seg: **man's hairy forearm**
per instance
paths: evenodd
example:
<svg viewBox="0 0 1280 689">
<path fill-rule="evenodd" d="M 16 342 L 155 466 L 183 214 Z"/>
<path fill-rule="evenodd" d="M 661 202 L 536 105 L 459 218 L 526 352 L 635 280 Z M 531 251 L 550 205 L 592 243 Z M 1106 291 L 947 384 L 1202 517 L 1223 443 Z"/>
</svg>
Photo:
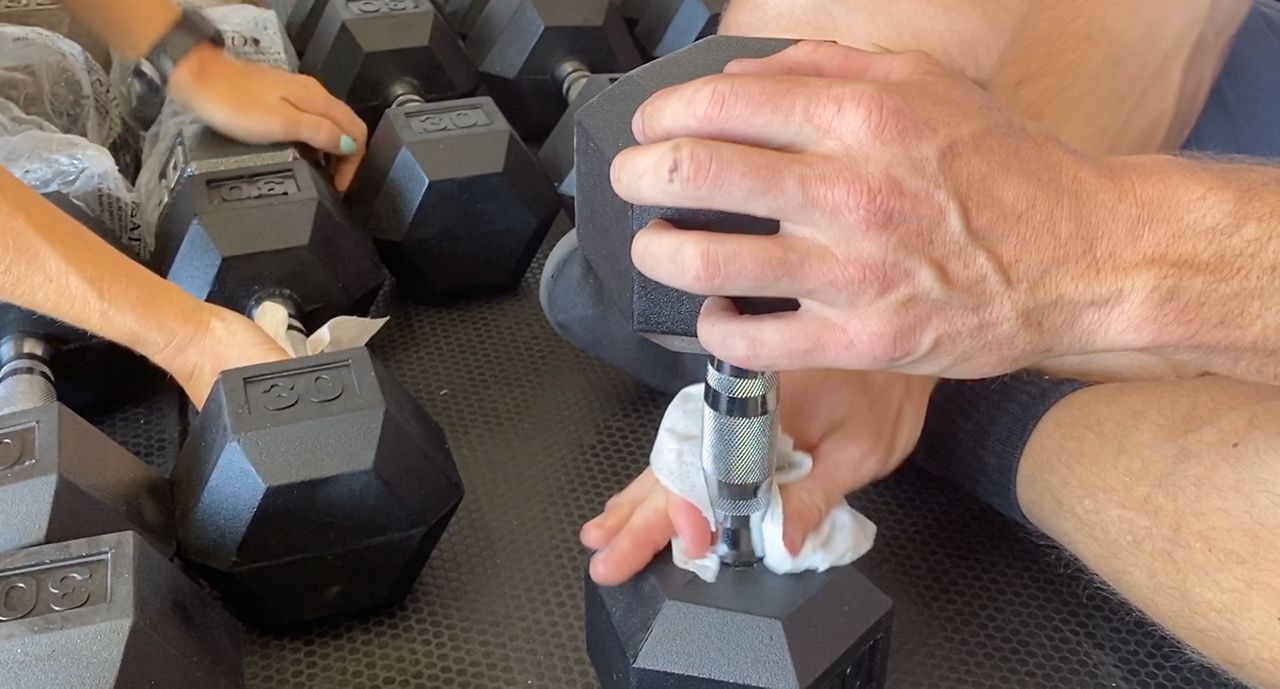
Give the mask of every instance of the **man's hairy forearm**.
<svg viewBox="0 0 1280 689">
<path fill-rule="evenodd" d="M 1087 320 L 1099 324 L 1096 340 L 1102 350 L 1144 351 L 1224 376 L 1280 385 L 1280 313 L 1274 308 L 1280 288 L 1280 168 L 1202 162 L 1167 156 L 1116 158 L 1111 163 L 1120 173 L 1119 179 L 1132 187 L 1130 207 L 1111 211 L 1097 222 L 1110 223 L 1115 239 L 1097 247 L 1092 267 L 1080 265 L 1075 279 L 1104 284 L 1120 297 L 1107 315 Z M 1071 285 L 1073 276 L 1067 274 L 1061 282 Z"/>
<path fill-rule="evenodd" d="M 1251 0 L 1182 0 L 1172 3 L 1162 0 L 1060 0 L 1053 2 L 1036 1 L 1004 52 L 990 87 L 1006 104 L 1074 146 L 1091 153 L 1109 155 L 1161 152 L 1178 148 L 1194 124 L 1230 48 L 1233 36 L 1249 11 Z"/>
<path fill-rule="evenodd" d="M 171 359 L 182 355 L 184 343 L 197 342 L 210 322 L 210 308 L 119 252 L 0 168 L 0 300 L 43 313 L 131 348 L 172 372 Z"/>
<path fill-rule="evenodd" d="M 139 58 L 147 54 L 165 33 L 177 23 L 181 10 L 173 0 L 64 0 L 72 12 L 114 49 L 131 58 Z"/>
</svg>

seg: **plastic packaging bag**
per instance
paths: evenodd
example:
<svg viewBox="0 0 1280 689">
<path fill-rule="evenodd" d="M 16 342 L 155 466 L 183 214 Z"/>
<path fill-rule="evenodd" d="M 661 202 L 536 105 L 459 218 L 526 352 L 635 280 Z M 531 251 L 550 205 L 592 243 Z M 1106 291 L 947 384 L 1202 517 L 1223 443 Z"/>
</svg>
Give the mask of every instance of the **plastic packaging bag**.
<svg viewBox="0 0 1280 689">
<path fill-rule="evenodd" d="M 274 11 L 250 5 L 236 4 L 205 9 L 206 16 L 224 33 L 229 53 L 243 60 L 272 65 L 289 70 L 296 69 L 296 60 L 291 47 L 284 38 L 281 23 Z M 143 164 L 138 179 L 139 213 L 146 246 L 154 247 L 155 228 L 169 191 L 162 182 L 161 177 L 179 135 L 186 126 L 196 122 L 195 115 L 170 100 L 165 105 L 156 123 L 147 134 L 143 149 Z M 117 70 L 127 69 L 117 59 L 113 69 L 113 79 L 121 77 Z"/>
<path fill-rule="evenodd" d="M 85 137 L 91 142 L 103 146 L 111 145 L 121 131 L 122 121 L 119 105 L 111 91 L 106 75 L 96 61 L 81 47 L 69 39 L 43 29 L 0 24 L 0 97 L 29 117 L 41 119 L 63 134 Z M 11 123 L 20 119 L 4 111 Z"/>
<path fill-rule="evenodd" d="M 13 135 L 0 137 L 0 164 L 38 193 L 62 192 L 91 215 L 100 220 L 105 228 L 123 245 L 140 256 L 143 248 L 140 228 L 136 219 L 137 207 L 134 192 L 120 173 L 112 156 L 106 149 L 81 137 L 34 129 Z"/>
</svg>

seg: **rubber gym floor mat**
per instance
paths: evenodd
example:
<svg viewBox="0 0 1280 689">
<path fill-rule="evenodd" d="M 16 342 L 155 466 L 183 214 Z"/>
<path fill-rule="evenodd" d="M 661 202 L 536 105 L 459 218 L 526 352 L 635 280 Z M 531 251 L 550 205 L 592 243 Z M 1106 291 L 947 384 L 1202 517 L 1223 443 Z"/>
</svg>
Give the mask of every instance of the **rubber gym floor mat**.
<svg viewBox="0 0 1280 689">
<path fill-rule="evenodd" d="M 468 490 L 462 506 L 408 601 L 395 608 L 286 635 L 251 634 L 246 672 L 249 689 L 313 689 L 595 687 L 582 640 L 581 571 L 586 554 L 577 542 L 577 528 L 642 469 L 666 399 L 587 359 L 559 339 L 544 322 L 537 300 L 537 264 L 517 295 L 427 308 L 391 299 L 392 320 L 372 347 L 446 429 Z M 877 546 L 860 565 L 896 602 L 890 685 L 893 689 L 1186 688 L 1244 689 L 1165 638 L 1146 618 L 1096 584 L 1092 576 L 1054 546 L 1024 532 L 985 507 L 910 469 L 858 496 L 854 503 L 881 527 Z M 176 395 L 169 395 L 93 420 L 130 449 L 157 465 L 170 464 L 177 449 Z"/>
</svg>

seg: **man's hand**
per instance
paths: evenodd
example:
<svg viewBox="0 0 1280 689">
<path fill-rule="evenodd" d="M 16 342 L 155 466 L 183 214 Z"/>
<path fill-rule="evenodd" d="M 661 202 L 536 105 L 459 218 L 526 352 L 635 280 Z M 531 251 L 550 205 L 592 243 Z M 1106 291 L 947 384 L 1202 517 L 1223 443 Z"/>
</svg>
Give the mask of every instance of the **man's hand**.
<svg viewBox="0 0 1280 689">
<path fill-rule="evenodd" d="M 709 299 L 698 333 L 708 350 L 736 364 L 763 370 L 809 368 L 883 369 L 955 377 L 983 377 L 1013 370 L 1045 359 L 1118 347 L 1103 326 L 1126 308 L 1130 288 L 1109 265 L 1109 242 L 1136 238 L 1098 226 L 1099 217 L 1125 224 L 1122 199 L 1133 191 L 1105 164 L 1087 159 L 1016 118 L 976 85 L 921 53 L 877 54 L 825 43 L 803 43 L 767 59 L 732 62 L 725 72 L 655 94 L 637 113 L 633 125 L 639 146 L 619 154 L 612 171 L 615 190 L 632 203 L 741 213 L 782 220 L 780 235 L 764 237 L 679 230 L 659 221 L 638 233 L 632 259 L 642 272 L 673 287 L 704 295 L 796 297 L 803 307 L 796 313 L 743 317 L 724 299 Z"/>
<path fill-rule="evenodd" d="M 844 496 L 888 475 L 900 465 L 918 441 L 935 379 L 898 374 L 827 371 L 807 371 L 782 374 L 780 405 L 783 429 L 793 437 L 797 448 L 813 454 L 814 468 L 806 479 L 781 487 L 785 512 L 784 543 L 790 552 L 799 553 L 807 537 Z M 583 526 L 579 537 L 585 546 L 598 551 L 590 561 L 591 578 L 603 585 L 617 585 L 637 574 L 678 533 L 690 557 L 701 557 L 711 545 L 712 538 L 706 519 L 693 505 L 664 489 L 650 469 L 607 503 L 604 512 Z"/>
<path fill-rule="evenodd" d="M 368 132 L 365 124 L 348 106 L 331 94 L 313 77 L 238 60 L 209 45 L 195 48 L 175 69 L 169 85 L 169 95 L 189 108 L 207 124 L 227 136 L 249 143 L 302 142 L 335 157 L 334 182 L 338 191 L 346 191 L 364 155 Z"/>
</svg>

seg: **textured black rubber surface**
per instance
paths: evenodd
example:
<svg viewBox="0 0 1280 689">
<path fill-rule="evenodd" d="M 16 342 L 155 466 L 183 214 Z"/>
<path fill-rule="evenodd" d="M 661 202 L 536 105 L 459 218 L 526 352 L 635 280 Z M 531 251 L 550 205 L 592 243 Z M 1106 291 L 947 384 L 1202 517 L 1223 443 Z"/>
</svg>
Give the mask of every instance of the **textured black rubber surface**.
<svg viewBox="0 0 1280 689">
<path fill-rule="evenodd" d="M 641 469 L 667 400 L 586 359 L 554 336 L 538 308 L 536 265 L 517 296 L 486 299 L 449 307 L 425 307 L 394 299 L 390 326 L 373 342 L 373 350 L 446 429 L 469 492 L 415 590 L 401 607 L 286 636 L 252 636 L 246 673 L 250 689 L 587 688 L 595 686 L 582 639 L 581 569 L 585 554 L 577 543 L 577 528 Z M 996 513 L 916 471 L 907 470 L 854 500 L 880 527 L 879 543 L 860 567 L 896 602 L 889 685 L 895 689 L 1191 689 L 1243 689 L 1163 637 L 1145 618 L 1094 583 L 1090 575 L 1052 545 L 1032 537 Z M 94 420 L 129 449 L 156 464 L 170 463 L 177 450 L 176 396 Z"/>
</svg>

